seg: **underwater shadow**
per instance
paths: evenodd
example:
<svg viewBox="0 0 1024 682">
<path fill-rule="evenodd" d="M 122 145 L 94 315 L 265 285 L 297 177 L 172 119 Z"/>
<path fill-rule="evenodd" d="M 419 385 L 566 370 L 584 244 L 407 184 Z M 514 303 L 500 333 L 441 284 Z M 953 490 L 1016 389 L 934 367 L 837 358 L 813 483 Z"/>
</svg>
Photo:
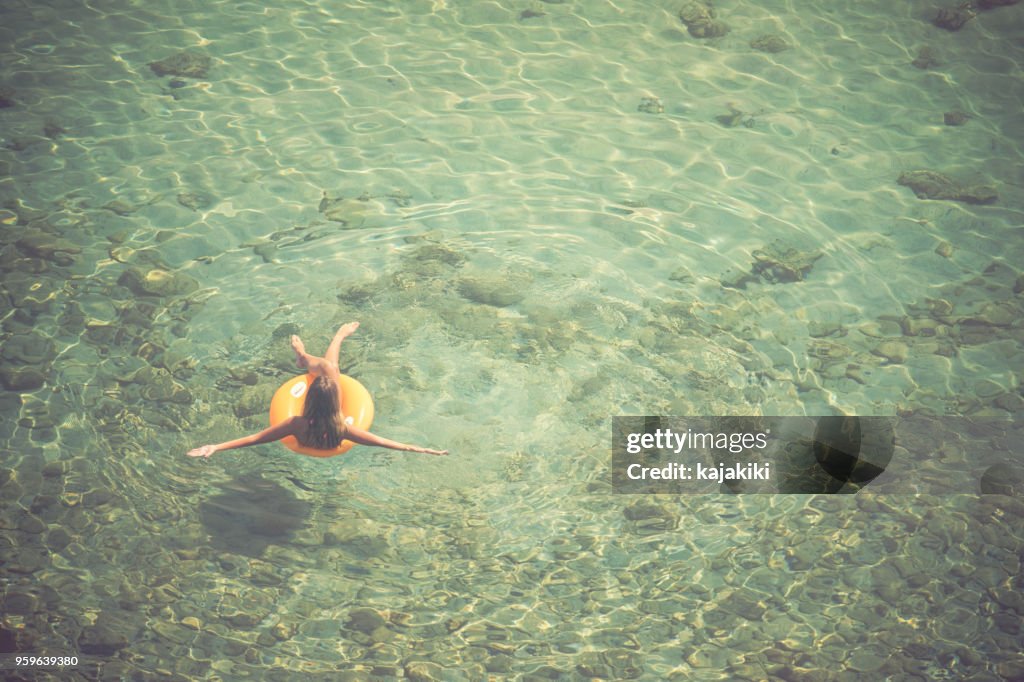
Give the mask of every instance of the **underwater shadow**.
<svg viewBox="0 0 1024 682">
<path fill-rule="evenodd" d="M 224 491 L 205 500 L 200 505 L 198 517 L 210 536 L 212 546 L 218 549 L 255 558 L 260 558 L 270 544 L 280 545 L 288 543 L 297 531 L 304 528 L 311 511 L 311 505 L 295 497 L 290 491 L 274 481 L 264 479 L 258 473 L 242 474 L 229 482 L 218 486 Z"/>
</svg>

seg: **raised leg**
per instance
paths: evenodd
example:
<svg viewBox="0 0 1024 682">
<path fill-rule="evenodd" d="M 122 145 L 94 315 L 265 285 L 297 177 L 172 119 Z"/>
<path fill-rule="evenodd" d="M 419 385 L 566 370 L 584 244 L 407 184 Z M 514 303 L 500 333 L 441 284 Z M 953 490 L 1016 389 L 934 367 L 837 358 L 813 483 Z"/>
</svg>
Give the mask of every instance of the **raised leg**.
<svg viewBox="0 0 1024 682">
<path fill-rule="evenodd" d="M 339 354 L 342 341 L 356 330 L 359 326 L 359 322 L 355 321 L 343 325 L 339 328 L 331 342 L 324 356 L 325 360 L 337 367 L 339 360 Z"/>
<path fill-rule="evenodd" d="M 324 358 L 311 355 L 306 352 L 302 340 L 296 335 L 291 336 L 291 346 L 296 354 L 296 363 L 298 367 L 307 369 L 312 373 L 317 375 L 324 374 L 330 371 L 331 367 Z"/>
<path fill-rule="evenodd" d="M 306 353 L 304 345 L 300 338 L 296 335 L 291 335 L 291 346 L 296 355 L 296 363 L 298 367 L 303 368 L 309 367 L 309 362 L 310 356 Z"/>
</svg>

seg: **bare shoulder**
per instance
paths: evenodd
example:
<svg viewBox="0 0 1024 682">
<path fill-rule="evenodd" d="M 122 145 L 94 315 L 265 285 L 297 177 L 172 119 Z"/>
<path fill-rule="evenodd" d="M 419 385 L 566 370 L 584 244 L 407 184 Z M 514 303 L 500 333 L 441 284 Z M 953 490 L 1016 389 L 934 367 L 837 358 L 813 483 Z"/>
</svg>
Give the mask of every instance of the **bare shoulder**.
<svg viewBox="0 0 1024 682">
<path fill-rule="evenodd" d="M 301 416 L 293 416 L 281 423 L 286 429 L 287 435 L 304 435 L 306 428 L 306 420 Z"/>
</svg>

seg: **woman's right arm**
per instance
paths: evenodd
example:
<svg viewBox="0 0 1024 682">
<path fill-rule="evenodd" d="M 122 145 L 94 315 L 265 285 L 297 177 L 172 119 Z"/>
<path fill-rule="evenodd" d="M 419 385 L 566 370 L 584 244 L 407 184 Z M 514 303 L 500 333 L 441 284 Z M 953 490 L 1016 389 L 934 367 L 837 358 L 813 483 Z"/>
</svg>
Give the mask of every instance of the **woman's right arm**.
<svg viewBox="0 0 1024 682">
<path fill-rule="evenodd" d="M 300 416 L 290 418 L 255 434 L 222 443 L 205 445 L 190 451 L 186 454 L 191 457 L 201 457 L 208 458 L 213 454 L 220 451 L 252 446 L 276 441 L 291 435 L 295 435 L 296 428 L 295 423 L 301 420 Z"/>
</svg>

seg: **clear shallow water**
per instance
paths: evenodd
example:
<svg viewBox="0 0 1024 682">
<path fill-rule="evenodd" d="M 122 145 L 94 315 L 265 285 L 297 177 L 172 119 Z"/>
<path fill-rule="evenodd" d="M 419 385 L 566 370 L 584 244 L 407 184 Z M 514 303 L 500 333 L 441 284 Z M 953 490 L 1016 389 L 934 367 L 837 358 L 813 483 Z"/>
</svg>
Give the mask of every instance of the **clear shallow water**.
<svg viewBox="0 0 1024 682">
<path fill-rule="evenodd" d="M 640 499 L 612 495 L 605 484 L 613 414 L 891 414 L 901 411 L 1019 416 L 1020 402 L 1021 57 L 1018 48 L 1024 17 L 1017 6 L 981 14 L 957 34 L 930 25 L 932 5 L 733 3 L 716 8 L 733 31 L 711 42 L 691 39 L 673 7 L 606 3 L 522 4 L 434 2 L 400 7 L 298 4 L 272 9 L 250 4 L 47 8 L 6 6 L 2 84 L 14 106 L 0 109 L 5 303 L 2 356 L 10 389 L 3 393 L 5 638 L 44 654 L 89 650 L 107 674 L 224 678 L 343 670 L 359 676 L 741 678 L 878 674 L 934 679 L 1019 672 L 1017 506 L 971 495 L 914 498 L 712 497 Z M 451 448 L 446 460 L 362 450 L 342 459 L 314 462 L 271 445 L 192 462 L 188 448 L 262 428 L 268 396 L 291 373 L 287 336 L 298 332 L 315 351 L 348 319 L 363 323 L 342 354 L 377 400 L 375 431 L 396 439 Z M 923 168 L 998 188 L 993 206 L 919 200 L 895 178 Z M 213 59 L 205 78 L 157 77 L 147 65 L 186 48 Z M 748 46 L 763 33 L 781 33 L 793 48 L 773 55 Z M 972 117 L 964 127 L 943 126 L 943 112 L 958 108 Z M 927 70 L 910 65 L 925 45 L 939 61 Z"/>
</svg>

